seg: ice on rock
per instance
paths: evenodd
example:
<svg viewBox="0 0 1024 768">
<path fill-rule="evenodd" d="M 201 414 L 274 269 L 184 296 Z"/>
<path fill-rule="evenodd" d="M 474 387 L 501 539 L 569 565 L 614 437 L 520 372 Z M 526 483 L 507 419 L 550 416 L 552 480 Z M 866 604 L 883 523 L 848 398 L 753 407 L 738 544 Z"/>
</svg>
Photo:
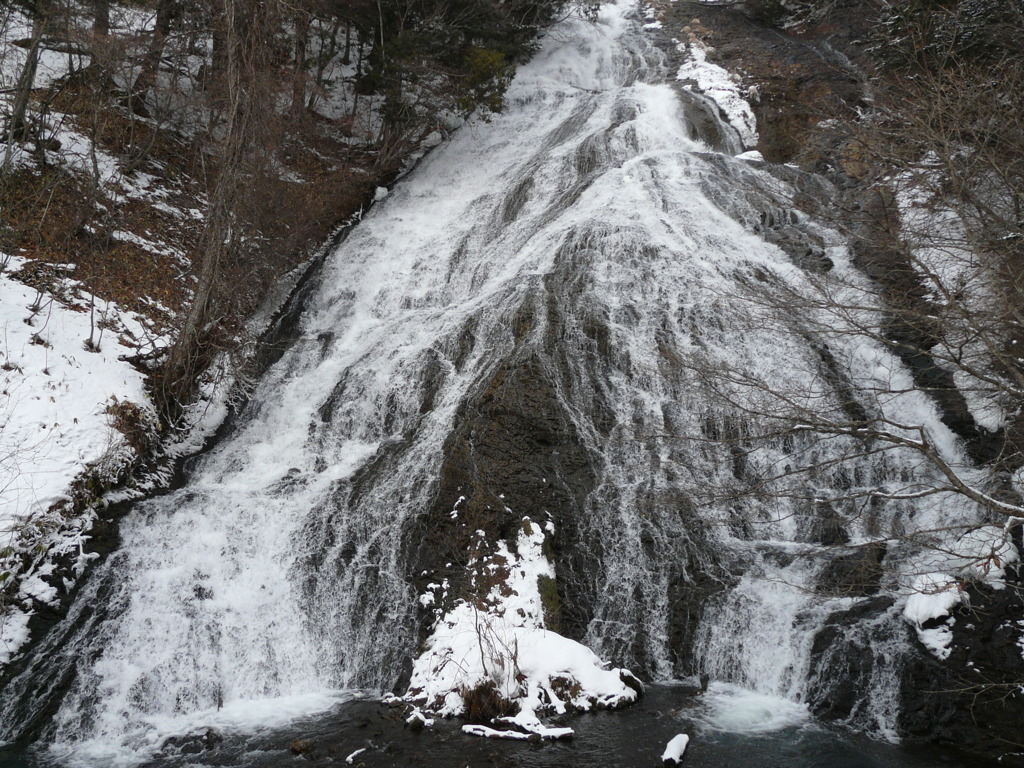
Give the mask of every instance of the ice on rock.
<svg viewBox="0 0 1024 768">
<path fill-rule="evenodd" d="M 700 91 L 715 101 L 726 117 L 728 121 L 736 130 L 745 148 L 753 148 L 759 141 L 756 124 L 756 118 L 750 105 L 742 93 L 741 85 L 731 73 L 707 60 L 709 49 L 698 40 L 691 40 L 688 47 L 682 46 L 690 54 L 677 73 L 677 80 L 693 82 Z"/>
</svg>

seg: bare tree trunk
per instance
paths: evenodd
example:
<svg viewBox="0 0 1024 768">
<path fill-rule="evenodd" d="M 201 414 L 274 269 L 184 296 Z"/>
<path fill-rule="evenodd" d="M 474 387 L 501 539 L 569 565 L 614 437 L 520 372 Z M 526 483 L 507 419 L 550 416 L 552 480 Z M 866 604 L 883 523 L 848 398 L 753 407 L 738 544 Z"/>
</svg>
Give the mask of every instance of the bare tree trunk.
<svg viewBox="0 0 1024 768">
<path fill-rule="evenodd" d="M 337 49 L 337 36 L 340 29 L 340 22 L 335 21 L 331 28 L 330 37 L 330 41 L 326 53 L 324 52 L 322 31 L 320 37 L 320 43 L 318 47 L 316 75 L 315 73 L 314 82 L 317 88 L 311 89 L 309 100 L 306 105 L 307 109 L 311 110 L 315 107 L 318 97 L 318 89 L 323 86 L 326 69 Z"/>
<path fill-rule="evenodd" d="M 12 113 L 7 127 L 6 148 L 3 166 L 5 171 L 9 170 L 13 157 L 14 144 L 26 132 L 26 116 L 38 62 L 38 55 L 44 29 L 44 18 L 41 11 L 34 18 L 31 38 L 27 53 L 26 61 L 18 80 Z"/>
<path fill-rule="evenodd" d="M 93 26 L 93 31 L 96 35 L 105 36 L 109 34 L 110 28 L 110 4 L 109 0 L 93 0 L 93 13 L 94 17 Z"/>
<path fill-rule="evenodd" d="M 129 105 L 133 112 L 143 115 L 147 113 L 145 102 L 150 91 L 155 83 L 160 63 L 176 9 L 176 0 L 158 0 L 154 32 L 145 58 L 142 64 L 139 75 L 132 86 L 129 101 Z"/>
<path fill-rule="evenodd" d="M 212 49 L 211 53 L 210 72 L 207 84 L 215 82 L 224 75 L 227 68 L 227 62 L 229 42 L 226 38 L 225 21 L 221 16 L 225 11 L 218 2 L 211 2 L 211 41 Z"/>
<path fill-rule="evenodd" d="M 301 112 L 305 104 L 306 66 L 306 56 L 311 18 L 310 14 L 301 9 L 296 12 L 294 20 L 295 33 L 294 56 L 294 75 L 292 91 L 291 112 L 296 113 Z"/>
<path fill-rule="evenodd" d="M 181 331 L 175 340 L 164 368 L 161 404 L 165 414 L 173 418 L 194 391 L 195 379 L 214 351 L 213 339 L 224 320 L 233 316 L 242 302 L 237 285 L 233 291 L 226 284 L 240 257 L 243 222 L 238 212 L 247 186 L 251 184 L 254 161 L 260 150 L 256 136 L 267 123 L 267 110 L 273 110 L 273 99 L 263 98 L 261 77 L 265 75 L 267 38 L 261 0 L 223 0 L 223 57 L 224 137 L 221 147 L 221 162 L 216 182 L 210 197 L 210 205 L 200 248 L 198 282 Z"/>
</svg>

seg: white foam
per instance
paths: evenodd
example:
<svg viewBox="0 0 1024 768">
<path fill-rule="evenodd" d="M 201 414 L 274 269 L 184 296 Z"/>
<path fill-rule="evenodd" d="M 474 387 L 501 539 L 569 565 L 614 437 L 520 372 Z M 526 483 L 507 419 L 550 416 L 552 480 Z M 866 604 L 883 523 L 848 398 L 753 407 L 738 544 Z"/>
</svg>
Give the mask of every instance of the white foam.
<svg viewBox="0 0 1024 768">
<path fill-rule="evenodd" d="M 696 717 L 697 722 L 712 731 L 753 734 L 768 733 L 806 725 L 810 720 L 811 716 L 807 706 L 781 697 L 761 693 L 726 683 L 712 683 L 701 698 Z"/>
<path fill-rule="evenodd" d="M 210 730 L 220 736 L 257 733 L 263 730 L 281 727 L 300 719 L 329 710 L 341 703 L 357 698 L 359 694 L 353 691 L 337 690 L 290 696 L 232 701 L 217 709 L 202 710 L 181 715 L 155 715 L 145 719 L 145 726 L 119 740 L 104 738 L 92 739 L 74 744 L 56 744 L 45 751 L 46 756 L 55 760 L 64 768 L 129 768 L 150 757 L 158 755 L 169 738 L 203 734 Z"/>
</svg>

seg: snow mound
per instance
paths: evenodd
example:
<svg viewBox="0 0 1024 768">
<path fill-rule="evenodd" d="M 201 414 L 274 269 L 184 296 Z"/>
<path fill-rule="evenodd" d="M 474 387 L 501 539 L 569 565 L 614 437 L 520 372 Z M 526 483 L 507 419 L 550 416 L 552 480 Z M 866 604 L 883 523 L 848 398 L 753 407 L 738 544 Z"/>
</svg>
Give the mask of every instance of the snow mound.
<svg viewBox="0 0 1024 768">
<path fill-rule="evenodd" d="M 493 585 L 484 597 L 471 601 L 459 599 L 449 611 L 439 616 L 421 654 L 415 663 L 406 699 L 442 716 L 464 716 L 471 708 L 470 701 L 482 695 L 497 701 L 505 716 L 495 717 L 493 724 L 507 728 L 499 732 L 485 726 L 466 726 L 465 732 L 481 736 L 515 738 L 516 731 L 554 739 L 571 736 L 572 729 L 546 727 L 541 723 L 540 714 L 618 708 L 636 701 L 641 683 L 627 670 L 610 669 L 587 647 L 545 628 L 542 586 L 553 589 L 554 569 L 543 551 L 545 535 L 541 527 L 524 518 L 514 552 L 502 541 L 491 556 L 470 565 L 477 572 L 476 586 L 484 575 Z"/>
<path fill-rule="evenodd" d="M 941 660 L 947 659 L 951 652 L 953 617 L 949 617 L 946 622 L 938 626 L 924 627 L 925 624 L 949 615 L 956 606 L 967 601 L 968 597 L 960 582 L 947 574 L 941 573 L 927 573 L 916 577 L 913 584 L 913 593 L 909 596 L 903 612 L 904 617 L 914 625 L 919 639 L 932 654 Z"/>
<path fill-rule="evenodd" d="M 669 741 L 661 758 L 663 763 L 670 765 L 676 765 L 681 761 L 687 747 L 690 737 L 686 734 L 678 734 Z"/>
</svg>

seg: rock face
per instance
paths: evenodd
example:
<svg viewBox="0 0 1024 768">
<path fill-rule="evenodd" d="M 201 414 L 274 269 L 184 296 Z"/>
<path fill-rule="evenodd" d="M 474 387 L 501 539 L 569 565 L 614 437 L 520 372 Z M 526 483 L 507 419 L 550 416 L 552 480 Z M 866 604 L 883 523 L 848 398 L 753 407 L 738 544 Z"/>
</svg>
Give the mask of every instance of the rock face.
<svg viewBox="0 0 1024 768">
<path fill-rule="evenodd" d="M 1007 586 L 999 591 L 984 587 L 969 587 L 970 604 L 958 607 L 953 613 L 953 639 L 949 658 L 940 662 L 918 644 L 919 652 L 905 668 L 902 683 L 903 715 L 901 725 L 908 735 L 998 757 L 1003 765 L 1024 766 L 1021 744 L 1021 714 L 1024 710 L 1024 592 L 1019 568 L 1008 572 Z"/>
<path fill-rule="evenodd" d="M 468 554 L 478 551 L 481 538 L 492 544 L 501 540 L 514 541 L 523 513 L 539 523 L 549 520 L 555 525 L 549 554 L 556 567 L 556 579 L 542 586 L 547 624 L 568 638 L 583 640 L 592 617 L 599 587 L 596 576 L 602 572 L 603 535 L 588 520 L 587 500 L 599 481 L 600 457 L 586 446 L 559 395 L 557 364 L 545 354 L 533 352 L 505 362 L 460 409 L 455 428 L 446 441 L 440 481 L 435 502 L 417 534 L 420 538 L 416 567 L 419 591 L 447 579 L 450 600 L 468 596 L 471 571 L 466 568 Z M 676 577 L 668 584 L 670 607 L 668 625 L 681 674 L 688 674 L 689 647 L 705 598 L 723 587 L 716 575 L 681 560 Z M 632 659 L 642 673 L 651 673 L 639 648 Z M 422 629 L 425 633 L 432 614 L 425 611 Z M 599 406 L 593 413 L 599 421 L 601 414 Z"/>
<path fill-rule="evenodd" d="M 743 12 L 732 4 L 715 5 L 699 2 L 679 2 L 663 7 L 668 29 L 688 28 L 692 34 L 713 49 L 712 61 L 731 71 L 745 73 L 744 81 L 755 84 L 749 99 L 757 120 L 760 142 L 757 148 L 767 161 L 778 163 L 796 162 L 807 170 L 826 171 L 828 163 L 824 145 L 816 145 L 811 135 L 820 121 L 834 114 L 850 114 L 870 96 L 867 78 L 857 69 L 858 61 L 843 43 L 862 35 L 869 23 L 862 4 L 841 0 L 831 12 L 842 20 L 815 29 L 811 34 L 799 36 L 780 31 L 755 14 Z"/>
<path fill-rule="evenodd" d="M 466 565 L 472 553 L 487 554 L 493 550 L 479 548 L 481 539 L 492 548 L 498 541 L 513 541 L 523 515 L 543 526 L 550 520 L 555 532 L 545 546 L 555 567 L 555 579 L 541 585 L 546 625 L 568 638 L 584 642 L 604 595 L 601 580 L 609 569 L 609 538 L 616 535 L 597 516 L 599 509 L 613 509 L 620 504 L 650 505 L 652 515 L 669 515 L 678 531 L 666 536 L 654 523 L 639 534 L 642 556 L 667 570 L 666 627 L 677 675 L 692 674 L 689 650 L 705 598 L 722 587 L 711 551 L 694 551 L 703 541 L 701 522 L 682 492 L 668 501 L 649 492 L 629 502 L 615 496 L 624 493 L 605 477 L 613 460 L 600 447 L 620 417 L 608 405 L 608 372 L 623 354 L 613 341 L 607 317 L 590 307 L 572 303 L 584 292 L 570 253 L 565 261 L 517 311 L 509 324 L 516 348 L 482 380 L 459 407 L 452 430 L 445 441 L 436 497 L 410 537 L 415 548 L 415 586 L 422 595 L 430 584 L 448 583 L 447 596 L 421 614 L 421 638 L 425 636 L 437 608 L 447 610 L 455 600 L 476 597 Z M 663 662 L 643 646 L 643 633 L 635 627 L 613 646 L 597 649 L 600 655 L 646 676 L 665 673 L 654 666 Z M 625 627 L 637 611 L 654 609 L 643 594 L 630 594 L 615 616 Z M 488 583 L 476 573 L 477 591 Z"/>
<path fill-rule="evenodd" d="M 840 595 L 859 596 L 868 596 L 878 593 L 883 572 L 882 562 L 887 548 L 884 543 L 872 543 L 852 550 L 849 554 L 841 554 L 829 562 L 820 578 L 820 588 L 827 592 Z"/>
<path fill-rule="evenodd" d="M 475 550 L 482 530 L 486 541 L 512 540 L 524 513 L 541 522 L 549 515 L 557 532 L 554 545 L 559 566 L 558 599 L 562 607 L 555 619 L 566 636 L 581 637 L 587 623 L 586 600 L 573 585 L 572 572 L 595 572 L 593 556 L 579 549 L 577 533 L 584 499 L 596 483 L 592 460 L 560 404 L 547 362 L 537 354 L 507 362 L 461 407 L 455 428 L 446 441 L 437 498 L 427 517 L 416 565 L 424 583 L 450 580 L 449 595 L 463 596 L 467 586 L 466 555 Z"/>
<path fill-rule="evenodd" d="M 970 604 L 955 608 L 950 657 L 940 661 L 917 640 L 909 624 L 905 632 L 914 649 L 902 663 L 899 684 L 899 726 L 903 737 L 931 742 L 997 758 L 1003 766 L 1024 766 L 1024 756 L 1013 746 L 1021 743 L 1021 714 L 1024 709 L 1024 655 L 1024 603 L 1018 574 L 1011 574 L 1007 588 L 969 587 Z M 815 716 L 855 726 L 865 726 L 876 713 L 864 711 L 861 694 L 873 674 L 879 672 L 871 637 L 885 625 L 880 619 L 895 609 L 891 597 L 877 596 L 833 616 L 814 640 L 813 659 L 819 671 L 809 694 Z"/>
<path fill-rule="evenodd" d="M 894 601 L 891 597 L 878 596 L 868 600 L 859 602 L 849 609 L 833 614 L 815 638 L 812 650 L 812 663 L 817 672 L 810 688 L 808 697 L 815 716 L 827 720 L 840 722 L 856 727 L 870 727 L 873 715 L 864 704 L 864 692 L 869 689 L 878 664 L 871 647 L 879 634 L 887 632 L 886 614 L 893 609 Z"/>
</svg>

